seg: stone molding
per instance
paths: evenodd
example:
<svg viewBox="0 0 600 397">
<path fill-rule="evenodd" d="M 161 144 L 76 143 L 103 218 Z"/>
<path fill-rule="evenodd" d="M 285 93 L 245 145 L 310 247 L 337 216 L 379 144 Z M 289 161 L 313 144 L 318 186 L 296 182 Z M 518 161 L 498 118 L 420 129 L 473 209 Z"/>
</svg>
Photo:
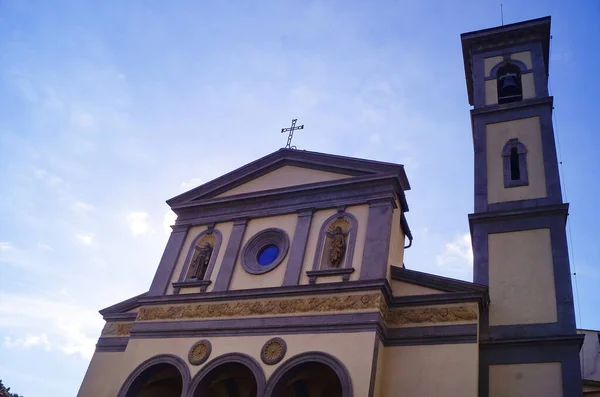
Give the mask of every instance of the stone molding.
<svg viewBox="0 0 600 397">
<path fill-rule="evenodd" d="M 182 380 L 182 396 L 187 396 L 189 383 L 190 385 L 191 377 L 190 372 L 186 363 L 180 358 L 174 355 L 168 354 L 161 354 L 153 357 L 143 362 L 135 369 L 131 372 L 121 387 L 116 397 L 125 397 L 130 394 L 138 394 L 136 389 L 140 388 L 144 378 L 142 376 L 146 370 L 158 364 L 169 364 L 176 368 L 180 373 Z"/>
<path fill-rule="evenodd" d="M 333 370 L 336 374 L 341 384 L 342 390 L 342 397 L 353 397 L 353 389 L 350 375 L 344 364 L 336 356 L 321 352 L 313 352 L 309 351 L 297 355 L 289 359 L 277 368 L 269 378 L 264 395 L 267 397 L 275 397 L 280 396 L 283 388 L 282 382 L 289 374 L 293 374 L 294 367 L 309 362 L 316 362 L 324 364 Z"/>
</svg>

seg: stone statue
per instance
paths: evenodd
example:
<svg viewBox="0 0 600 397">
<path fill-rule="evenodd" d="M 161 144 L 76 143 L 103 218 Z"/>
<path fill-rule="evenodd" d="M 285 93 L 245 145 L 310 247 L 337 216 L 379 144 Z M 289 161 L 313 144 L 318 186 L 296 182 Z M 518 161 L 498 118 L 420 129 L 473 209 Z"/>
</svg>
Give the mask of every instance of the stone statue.
<svg viewBox="0 0 600 397">
<path fill-rule="evenodd" d="M 206 273 L 209 264 L 213 249 L 209 243 L 205 243 L 205 245 L 201 248 L 197 248 L 198 253 L 191 265 L 190 274 L 190 278 L 202 280 Z"/>
<path fill-rule="evenodd" d="M 331 267 L 339 267 L 341 264 L 345 253 L 346 245 L 345 235 L 342 230 L 341 227 L 337 226 L 332 234 L 328 234 L 331 239 L 330 243 L 329 256 L 329 262 Z"/>
</svg>

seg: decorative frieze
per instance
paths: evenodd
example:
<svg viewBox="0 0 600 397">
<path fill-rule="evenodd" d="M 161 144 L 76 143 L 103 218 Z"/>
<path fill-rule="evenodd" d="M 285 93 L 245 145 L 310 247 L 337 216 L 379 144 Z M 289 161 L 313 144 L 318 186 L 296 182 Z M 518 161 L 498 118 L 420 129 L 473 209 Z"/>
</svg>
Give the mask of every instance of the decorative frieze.
<svg viewBox="0 0 600 397">
<path fill-rule="evenodd" d="M 369 294 L 360 294 L 336 296 L 312 297 L 284 299 L 276 300 L 246 301 L 226 303 L 196 304 L 150 307 L 141 307 L 138 313 L 137 321 L 168 320 L 230 317 L 277 315 L 294 314 L 316 312 L 327 312 L 361 310 L 377 309 L 380 305 L 379 301 L 383 298 L 379 292 Z"/>
<path fill-rule="evenodd" d="M 378 292 L 373 293 L 291 298 L 286 299 L 229 302 L 225 303 L 187 304 L 166 306 L 142 307 L 138 313 L 137 321 L 209 319 L 219 318 L 263 316 L 292 315 L 310 313 L 323 313 L 357 311 L 379 311 L 388 326 L 406 326 L 428 324 L 476 322 L 478 318 L 478 309 L 476 304 L 452 305 L 429 307 L 389 308 L 382 294 Z"/>
<path fill-rule="evenodd" d="M 418 324 L 429 323 L 427 324 L 473 321 L 478 320 L 478 315 L 474 308 L 467 306 L 452 306 L 448 307 L 405 308 L 388 310 L 385 316 L 385 320 L 388 326 L 399 326 L 411 324 Z"/>
<path fill-rule="evenodd" d="M 107 322 L 104 327 L 101 333 L 101 337 L 120 336 L 128 336 L 132 327 L 133 323 L 129 322 L 127 323 L 123 323 Z"/>
</svg>

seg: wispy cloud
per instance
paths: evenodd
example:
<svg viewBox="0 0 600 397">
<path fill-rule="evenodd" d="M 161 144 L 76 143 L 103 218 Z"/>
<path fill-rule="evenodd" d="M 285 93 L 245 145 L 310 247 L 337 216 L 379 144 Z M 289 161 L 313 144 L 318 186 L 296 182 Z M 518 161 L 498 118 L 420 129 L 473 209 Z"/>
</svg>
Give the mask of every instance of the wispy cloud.
<svg viewBox="0 0 600 397">
<path fill-rule="evenodd" d="M 81 243 L 87 246 L 89 246 L 93 244 L 94 240 L 94 235 L 91 233 L 81 233 L 76 235 L 77 240 Z"/>
<path fill-rule="evenodd" d="M 467 270 L 473 265 L 473 252 L 471 242 L 471 237 L 469 233 L 466 233 L 455 237 L 452 241 L 445 244 L 444 251 L 437 256 L 437 263 L 438 265 L 451 270 Z"/>
<path fill-rule="evenodd" d="M 7 242 L 0 242 L 0 251 L 6 251 L 14 249 L 14 248 L 11 243 Z"/>
<path fill-rule="evenodd" d="M 9 348 L 29 348 L 38 346 L 42 347 L 47 351 L 51 351 L 51 346 L 47 336 L 45 333 L 37 335 L 29 335 L 24 337 L 18 338 L 14 338 L 10 336 L 5 336 L 4 341 L 4 345 Z"/>
<path fill-rule="evenodd" d="M 49 251 L 55 251 L 52 247 L 46 244 L 42 243 L 38 243 L 37 246 L 38 249 Z"/>
<path fill-rule="evenodd" d="M 181 183 L 180 187 L 185 191 L 186 191 L 201 185 L 203 182 L 204 184 L 204 179 L 200 178 L 193 178 L 189 180 Z"/>
<path fill-rule="evenodd" d="M 149 214 L 145 212 L 132 212 L 127 215 L 127 221 L 130 227 L 131 232 L 135 236 L 143 235 L 151 231 L 151 227 L 149 222 L 150 218 Z"/>
<path fill-rule="evenodd" d="M 174 224 L 176 220 L 177 216 L 173 211 L 169 209 L 164 215 L 163 220 L 163 226 L 164 230 L 169 234 L 172 230 L 170 226 Z"/>
<path fill-rule="evenodd" d="M 72 208 L 74 211 L 79 212 L 87 212 L 93 209 L 94 207 L 90 204 L 84 202 L 78 201 L 74 203 L 73 202 Z"/>
<path fill-rule="evenodd" d="M 24 336 L 9 336 L 4 339 L 5 346 L 13 348 L 26 348 L 40 346 L 46 349 L 56 348 L 67 354 L 78 354 L 85 358 L 90 358 L 93 353 L 95 340 L 102 325 L 102 320 L 94 310 L 66 302 L 45 298 L 29 297 L 17 294 L 8 294 L 2 293 L 0 297 L 0 328 L 9 328 L 13 335 L 26 335 Z M 40 324 L 44 324 L 44 331 L 40 333 L 33 333 L 29 331 L 40 329 Z"/>
</svg>

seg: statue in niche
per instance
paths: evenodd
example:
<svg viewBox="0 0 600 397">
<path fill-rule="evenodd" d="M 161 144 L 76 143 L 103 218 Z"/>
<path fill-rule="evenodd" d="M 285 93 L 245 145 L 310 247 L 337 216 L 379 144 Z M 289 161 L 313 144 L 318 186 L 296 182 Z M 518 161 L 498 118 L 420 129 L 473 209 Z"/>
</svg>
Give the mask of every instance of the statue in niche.
<svg viewBox="0 0 600 397">
<path fill-rule="evenodd" d="M 195 258 L 192 262 L 190 266 L 189 278 L 201 280 L 204 279 L 207 269 L 209 264 L 213 248 L 207 241 L 202 248 L 196 248 L 197 254 Z"/>
<path fill-rule="evenodd" d="M 347 233 L 343 233 L 341 226 L 337 226 L 332 233 L 326 233 L 330 239 L 329 256 L 329 262 L 330 266 L 336 268 L 340 266 L 342 262 L 345 253 L 346 247 L 346 237 Z"/>
</svg>

